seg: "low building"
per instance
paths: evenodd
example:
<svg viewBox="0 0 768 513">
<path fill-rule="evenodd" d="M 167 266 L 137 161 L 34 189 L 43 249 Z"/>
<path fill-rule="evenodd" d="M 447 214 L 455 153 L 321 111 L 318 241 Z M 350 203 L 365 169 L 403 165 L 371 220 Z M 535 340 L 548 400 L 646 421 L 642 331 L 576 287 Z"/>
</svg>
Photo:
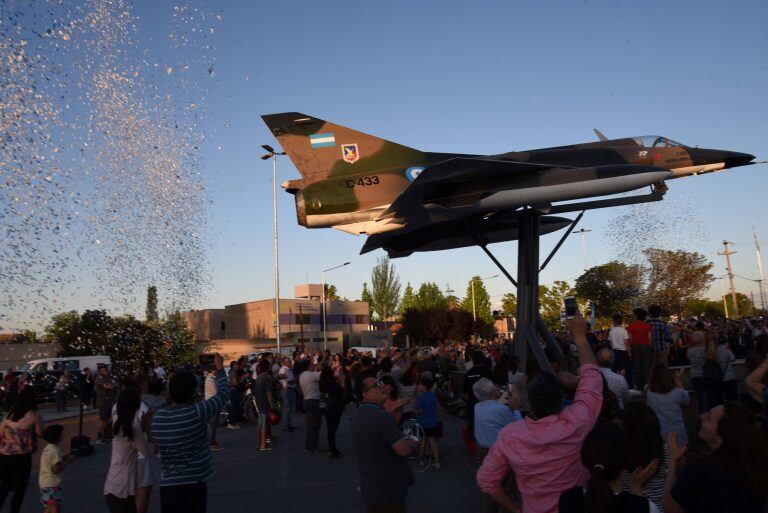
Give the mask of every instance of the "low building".
<svg viewBox="0 0 768 513">
<path fill-rule="evenodd" d="M 274 347 L 276 343 L 275 299 L 265 299 L 227 306 L 223 309 L 198 310 L 182 313 L 183 317 L 199 342 L 216 340 L 219 345 L 229 339 L 242 341 L 248 340 L 261 347 Z M 279 315 L 281 331 L 281 346 L 308 345 L 315 347 L 323 343 L 322 302 L 317 295 L 322 293 L 321 285 L 313 284 L 295 286 L 295 299 L 280 299 Z M 362 332 L 369 329 L 369 311 L 367 301 L 326 301 L 326 335 L 329 349 L 335 350 L 360 344 Z"/>
<path fill-rule="evenodd" d="M 192 310 L 181 314 L 187 325 L 195 334 L 195 339 L 201 341 L 225 338 L 226 329 L 225 314 L 225 309 L 206 309 L 204 310 Z"/>
<path fill-rule="evenodd" d="M 513 338 L 515 330 L 515 318 L 511 317 L 503 317 L 494 321 L 493 327 L 495 331 L 498 335 L 500 337 L 509 339 Z"/>
</svg>

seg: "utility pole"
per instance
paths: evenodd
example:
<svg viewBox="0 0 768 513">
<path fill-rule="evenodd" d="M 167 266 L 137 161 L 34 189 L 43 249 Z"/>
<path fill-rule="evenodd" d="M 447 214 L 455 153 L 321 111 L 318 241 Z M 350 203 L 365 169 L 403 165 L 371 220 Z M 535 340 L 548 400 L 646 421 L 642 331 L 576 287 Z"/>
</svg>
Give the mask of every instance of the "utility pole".
<svg viewBox="0 0 768 513">
<path fill-rule="evenodd" d="M 732 251 L 728 249 L 728 245 L 733 243 L 727 241 L 723 241 L 724 248 L 724 252 L 718 252 L 718 255 L 725 256 L 727 265 L 726 266 L 727 274 L 729 278 L 730 290 L 733 302 L 733 311 L 734 318 L 739 318 L 739 312 L 735 288 L 734 283 L 734 275 L 732 271 L 730 260 L 730 255 L 738 253 L 736 251 Z"/>
<path fill-rule="evenodd" d="M 764 273 L 762 263 L 761 253 L 758 240 L 756 233 L 755 227 L 755 223 L 753 221 L 752 226 L 753 236 L 755 244 L 757 262 L 758 266 L 760 280 L 759 281 L 759 290 L 761 305 L 761 312 L 764 312 L 766 307 L 765 302 L 765 291 L 764 287 L 765 281 Z"/>
</svg>

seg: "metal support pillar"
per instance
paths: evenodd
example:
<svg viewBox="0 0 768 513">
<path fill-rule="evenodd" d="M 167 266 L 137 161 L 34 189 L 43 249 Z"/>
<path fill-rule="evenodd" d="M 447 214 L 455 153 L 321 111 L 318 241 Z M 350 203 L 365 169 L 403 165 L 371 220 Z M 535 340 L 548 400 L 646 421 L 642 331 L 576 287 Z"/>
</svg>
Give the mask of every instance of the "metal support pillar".
<svg viewBox="0 0 768 513">
<path fill-rule="evenodd" d="M 538 280 L 540 271 L 544 269 L 587 210 L 659 201 L 663 199 L 667 189 L 663 181 L 652 186 L 649 194 L 565 204 L 553 206 L 544 213 L 527 207 L 523 209 L 506 212 L 498 212 L 473 224 L 468 224 L 469 232 L 474 236 L 477 243 L 517 289 L 518 295 L 516 327 L 513 352 L 520 359 L 521 369 L 525 369 L 530 351 L 542 370 L 551 371 L 551 366 L 539 341 L 539 337 L 543 340 L 551 358 L 562 362 L 563 354 L 559 346 L 539 314 Z M 486 247 L 487 242 L 481 235 L 496 222 L 510 217 L 518 218 L 518 263 L 517 282 Z M 581 211 L 552 251 L 543 264 L 539 268 L 539 251 L 540 217 L 545 214 L 555 214 Z"/>
<path fill-rule="evenodd" d="M 538 335 L 539 329 L 539 303 L 538 291 L 540 218 L 541 214 L 531 209 L 526 209 L 519 217 L 518 266 L 517 280 L 518 285 L 517 322 L 515 336 L 515 352 L 524 368 L 528 360 L 529 349 L 542 370 L 551 371 L 551 366 L 539 342 Z M 543 338 L 549 342 L 550 336 Z"/>
</svg>

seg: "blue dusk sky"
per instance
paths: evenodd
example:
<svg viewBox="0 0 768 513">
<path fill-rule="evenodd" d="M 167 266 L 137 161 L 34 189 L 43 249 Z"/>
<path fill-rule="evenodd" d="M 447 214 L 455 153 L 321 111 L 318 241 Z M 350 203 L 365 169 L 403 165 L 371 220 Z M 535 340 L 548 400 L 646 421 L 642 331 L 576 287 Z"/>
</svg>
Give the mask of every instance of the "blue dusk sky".
<svg viewBox="0 0 768 513">
<path fill-rule="evenodd" d="M 609 137 L 661 134 L 688 145 L 746 152 L 768 160 L 768 3 L 764 1 L 643 1 L 527 1 L 251 2 L 231 0 L 201 4 L 222 18 L 215 25 L 215 73 L 204 107 L 201 177 L 209 194 L 210 291 L 191 307 L 218 307 L 273 296 L 272 201 L 272 162 L 259 160 L 262 144 L 278 145 L 259 117 L 263 114 L 299 111 L 422 150 L 487 154 L 592 141 L 596 127 Z M 723 239 L 734 242 L 734 272 L 749 279 L 758 277 L 751 223 L 768 251 L 768 165 L 756 165 L 669 182 L 668 198 L 657 204 L 587 212 L 579 226 L 593 230 L 586 235 L 587 259 L 590 267 L 620 257 L 638 260 L 641 248 L 651 245 L 700 252 L 714 263 L 713 275 L 724 275 Z M 332 229 L 306 229 L 297 224 L 293 196 L 279 189 L 281 296 L 293 297 L 293 285 L 320 281 L 321 270 L 350 260 L 351 264 L 326 275 L 342 296 L 357 300 L 382 250 L 359 256 L 364 239 Z M 478 247 L 417 254 L 393 261 L 403 285 L 433 281 L 463 297 L 471 275 L 489 276 L 500 273 Z M 544 285 L 560 279 L 573 283 L 584 269 L 581 239 L 573 235 L 541 276 Z M 172 2 L 138 2 L 134 7 L 140 33 L 162 34 Z M 516 273 L 516 242 L 489 247 L 510 270 Z M 494 304 L 514 288 L 501 277 L 486 282 Z M 300 176 L 287 157 L 278 161 L 279 183 Z M 542 238 L 542 260 L 558 240 L 560 232 Z M 737 290 L 748 294 L 758 289 L 754 283 L 737 277 Z M 75 296 L 67 307 L 82 309 L 89 306 L 87 297 Z M 151 49 L 158 39 L 148 37 L 141 42 Z M 718 280 L 710 293 L 713 298 L 721 292 Z M 143 303 L 128 308 L 142 313 Z"/>
<path fill-rule="evenodd" d="M 261 143 L 276 143 L 258 117 L 269 112 L 299 111 L 424 150 L 488 154 L 594 140 L 593 127 L 612 137 L 662 133 L 685 144 L 747 152 L 768 159 L 768 4 L 759 1 L 730 4 L 719 2 L 282 2 L 271 5 L 237 2 L 223 3 L 222 29 L 217 34 L 217 84 L 209 102 L 210 125 L 218 130 L 205 153 L 207 178 L 216 182 L 214 215 L 218 241 L 212 255 L 215 287 L 208 304 L 214 307 L 272 295 L 272 233 L 271 162 L 259 161 Z M 767 165 L 759 165 L 670 182 L 668 198 L 659 205 L 588 212 L 580 225 L 592 230 L 585 238 L 589 265 L 601 264 L 627 252 L 615 223 L 630 221 L 644 228 L 627 229 L 627 239 L 649 231 L 668 248 L 699 251 L 715 263 L 714 274 L 723 275 L 724 259 L 716 255 L 724 238 L 735 243 L 734 271 L 749 278 L 758 277 L 750 224 L 755 220 L 758 235 L 768 245 Z M 344 296 L 356 299 L 381 251 L 358 256 L 363 239 L 333 229 L 309 230 L 297 225 L 292 195 L 279 191 L 281 291 L 290 298 L 293 284 L 320 279 L 320 270 L 350 260 L 351 265 L 326 276 Z M 447 284 L 463 297 L 470 276 L 499 274 L 479 247 L 418 254 L 393 261 L 403 282 Z M 580 238 L 572 236 L 542 275 L 543 284 L 562 278 L 572 283 L 584 267 Z M 516 267 L 516 243 L 492 245 L 492 249 L 514 274 Z M 513 289 L 502 277 L 486 282 L 494 300 Z M 279 182 L 299 176 L 289 160 L 279 161 Z M 543 237 L 543 255 L 557 242 L 558 234 Z M 737 278 L 737 289 L 748 294 L 754 284 Z M 638 248 L 637 240 L 626 240 L 627 246 Z"/>
</svg>

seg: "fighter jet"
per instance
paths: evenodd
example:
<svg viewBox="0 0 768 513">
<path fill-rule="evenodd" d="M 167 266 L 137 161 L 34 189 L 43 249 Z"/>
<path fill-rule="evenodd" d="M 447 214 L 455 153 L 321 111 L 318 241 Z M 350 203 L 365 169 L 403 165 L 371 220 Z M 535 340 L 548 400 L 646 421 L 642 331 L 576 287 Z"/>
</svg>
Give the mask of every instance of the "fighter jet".
<svg viewBox="0 0 768 513">
<path fill-rule="evenodd" d="M 301 175 L 301 179 L 286 181 L 281 187 L 294 195 L 299 225 L 311 228 L 333 227 L 348 233 L 369 235 L 361 254 L 382 247 L 392 257 L 406 256 L 416 251 L 434 251 L 478 244 L 478 236 L 473 227 L 475 221 L 529 207 L 545 209 L 554 203 L 627 192 L 678 178 L 752 164 L 755 156 L 743 153 L 687 146 L 663 136 L 648 136 L 608 139 L 595 129 L 599 141 L 571 145 L 489 155 L 425 152 L 301 113 L 291 112 L 261 116 Z M 482 233 L 483 243 L 503 242 L 519 238 L 515 218 L 508 216 Z M 541 224 L 541 234 L 564 228 L 570 220 L 546 215 Z"/>
</svg>

